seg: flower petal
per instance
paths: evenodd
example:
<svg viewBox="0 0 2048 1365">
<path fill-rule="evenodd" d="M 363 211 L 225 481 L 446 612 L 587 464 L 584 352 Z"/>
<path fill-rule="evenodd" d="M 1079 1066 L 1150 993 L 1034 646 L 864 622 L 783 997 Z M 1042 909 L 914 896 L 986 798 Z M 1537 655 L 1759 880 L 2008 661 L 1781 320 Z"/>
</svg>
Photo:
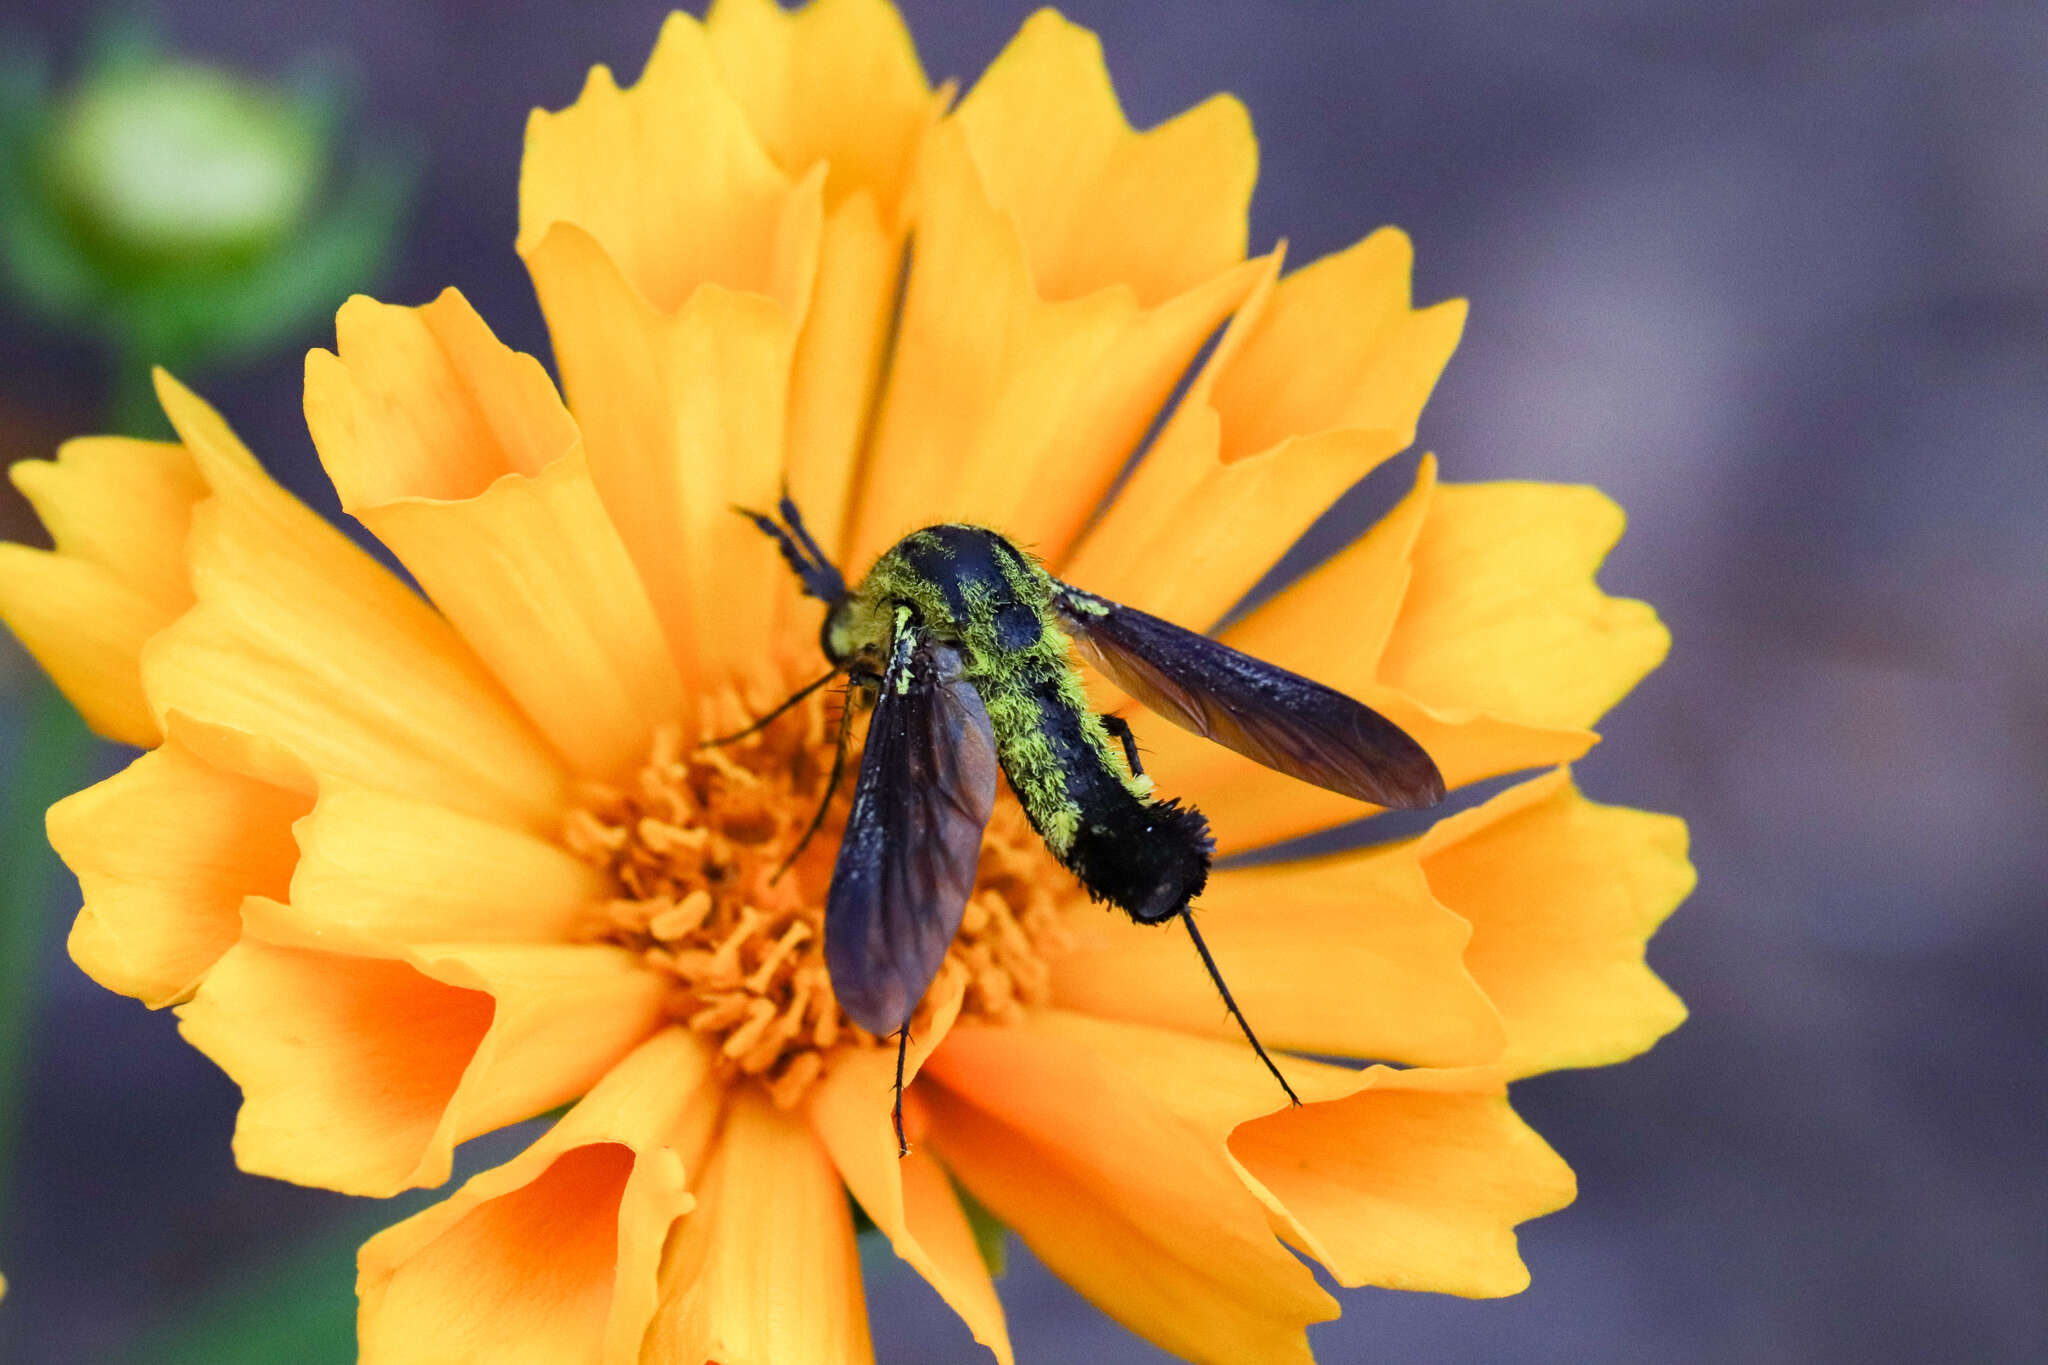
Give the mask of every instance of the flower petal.
<svg viewBox="0 0 2048 1365">
<path fill-rule="evenodd" d="M 1413 842 L 1319 859 L 1214 872 L 1195 911 L 1203 934 L 1237 1002 L 1265 1045 L 1301 1051 L 1441 1066 L 1493 1061 L 1500 1055 L 1505 1037 L 1500 1019 L 1463 960 L 1471 930 L 1432 896 Z M 1064 1008 L 1235 1041 L 1241 1038 L 1192 946 L 1174 926 L 1143 925 L 1090 907 L 1070 919 L 1078 946 L 1058 959 L 1053 974 L 1055 1001 Z"/>
<path fill-rule="evenodd" d="M 1397 1071 L 1371 1067 L 1368 1086 L 1350 1097 L 1278 1112 L 1240 1126 L 1230 1140 L 1231 1151 L 1281 1204 L 1304 1235 L 1304 1243 L 1341 1283 L 1486 1297 L 1519 1293 L 1530 1279 L 1516 1249 L 1514 1225 L 1570 1204 L 1577 1188 L 1570 1167 L 1512 1112 L 1496 1068 Z"/>
<path fill-rule="evenodd" d="M 1595 570 L 1622 533 L 1624 514 L 1607 496 L 1589 487 L 1520 483 L 1440 486 L 1410 556 L 1414 574 L 1379 666 L 1380 680 L 1440 709 L 1466 708 L 1532 725 L 1561 728 L 1589 726 L 1662 660 L 1669 647 L 1669 634 L 1646 603 L 1606 596 L 1593 582 Z"/>
<path fill-rule="evenodd" d="M 35 508 L 57 544 L 53 552 L 12 544 L 0 545 L 0 620 L 4 620 L 94 729 L 110 738 L 144 747 L 157 743 L 161 733 L 142 693 L 138 660 L 145 642 L 191 604 L 191 591 L 183 562 L 192 506 L 207 493 L 190 455 L 180 445 L 103 437 L 67 441 L 54 461 L 24 461 L 11 466 L 10 477 Z"/>
<path fill-rule="evenodd" d="M 458 291 L 449 288 L 432 302 L 416 308 L 383 304 L 358 294 L 336 313 L 337 350 L 309 352 L 306 416 L 325 468 L 349 512 L 408 499 L 455 501 L 474 498 L 506 474 L 536 476 L 576 447 L 578 432 L 538 362 L 501 344 Z"/>
<path fill-rule="evenodd" d="M 1648 609 L 1606 598 L 1590 585 L 1590 565 L 1581 561 L 1577 582 L 1562 574 L 1544 575 L 1527 595 L 1504 592 L 1492 613 L 1449 614 L 1436 605 L 1458 593 L 1447 581 L 1462 571 L 1442 562 L 1439 504 L 1453 490 L 1436 484 L 1434 459 L 1423 458 L 1414 491 L 1371 531 L 1223 633 L 1225 642 L 1351 694 L 1400 725 L 1423 745 L 1453 788 L 1502 773 L 1567 762 L 1583 754 L 1598 738 L 1540 683 L 1527 690 L 1503 679 L 1451 688 L 1445 679 L 1428 677 L 1433 692 L 1414 692 L 1386 679 L 1395 639 L 1422 637 L 1431 653 L 1454 653 L 1503 676 L 1521 667 L 1509 651 L 1523 644 L 1557 649 L 1557 658 L 1539 657 L 1534 677 L 1553 670 L 1561 687 L 1580 697 L 1624 687 L 1639 677 L 1643 657 L 1665 637 L 1652 616 L 1627 646 L 1610 649 L 1603 637 L 1609 615 L 1627 625 Z M 1155 724 L 1140 730 L 1160 789 L 1193 800 L 1209 815 L 1226 850 L 1252 847 L 1359 818 L 1374 808 L 1250 763 L 1170 726 Z M 1577 498 L 1538 500 L 1536 520 L 1519 533 L 1527 542 L 1574 541 Z M 1466 536 L 1466 553 L 1489 558 L 1481 574 L 1511 581 L 1514 567 Z M 1571 639 L 1584 646 L 1585 672 L 1566 659 Z M 1530 557 L 1570 558 L 1555 547 L 1525 550 Z M 1497 702 L 1499 710 L 1474 707 L 1474 698 Z M 1351 630 L 1329 629 L 1332 621 L 1352 623 Z M 1559 524 L 1545 513 L 1567 513 Z"/>
<path fill-rule="evenodd" d="M 1029 18 L 964 99 L 957 113 L 995 206 L 1015 223 L 1041 295 L 1049 299 L 1075 298 L 1116 284 L 1134 288 L 1142 304 L 1154 305 L 1243 260 L 1257 156 L 1248 114 L 1234 96 L 1220 95 L 1144 134 L 1134 133 L 1118 104 L 1096 35 L 1044 8 Z"/>
<path fill-rule="evenodd" d="M 241 1085 L 245 1097 L 234 1138 L 237 1161 L 249 1172 L 375 1197 L 447 1180 L 455 1143 L 544 1111 L 585 1092 L 611 1065 L 654 1030 L 661 1014 L 662 980 L 625 951 L 602 946 L 440 945 L 403 947 L 376 942 L 320 923 L 293 907 L 253 899 L 244 908 L 245 936 L 221 958 L 191 1001 L 179 1007 L 182 1033 Z"/>
<path fill-rule="evenodd" d="M 1035 1022 L 1043 1035 L 1086 1050 L 1125 1075 L 1128 1084 L 1221 1151 L 1225 1148 L 1244 1185 L 1268 1207 L 1278 1231 L 1328 1266 L 1339 1282 L 1484 1296 L 1517 1293 L 1529 1279 L 1515 1249 L 1514 1225 L 1568 1204 L 1575 1189 L 1571 1171 L 1509 1108 L 1499 1067 L 1397 1070 L 1376 1066 L 1359 1071 L 1292 1057 L 1284 1067 L 1303 1104 L 1292 1108 L 1262 1068 L 1248 1064 L 1244 1049 L 1168 1031 L 1050 1011 Z"/>
<path fill-rule="evenodd" d="M 709 1052 L 695 1035 L 673 1028 L 657 1034 L 624 1059 L 535 1144 L 506 1164 L 470 1179 L 450 1198 L 375 1236 L 361 1249 L 359 1342 L 363 1362 L 515 1362 L 632 1365 L 656 1307 L 659 1260 L 669 1228 L 694 1202 L 685 1189 L 687 1169 L 708 1145 L 724 1089 L 712 1076 Z"/>
<path fill-rule="evenodd" d="M 159 718 L 178 712 L 193 723 L 186 740 L 209 762 L 310 794 L 317 775 L 398 792 L 551 833 L 559 815 L 563 775 L 547 748 L 440 617 L 398 580 L 267 477 L 212 410 L 160 372 L 159 394 L 215 495 L 194 511 L 189 549 L 196 606 L 151 641 L 142 662 L 144 688 Z"/>
<path fill-rule="evenodd" d="M 661 311 L 675 310 L 703 283 L 767 294 L 794 304 L 808 287 L 809 269 L 793 270 L 786 224 L 794 191 L 750 127 L 746 110 L 722 78 L 700 22 L 680 13 L 669 16 L 638 84 L 622 92 L 606 67 L 595 67 L 575 104 L 560 112 L 535 111 L 529 121 L 521 173 L 519 251 L 528 258 L 555 223 L 577 224 L 598 243 L 637 293 Z M 543 304 L 560 341 L 553 302 L 543 290 Z"/>
<path fill-rule="evenodd" d="M 830 1158 L 811 1131 L 797 1117 L 776 1111 L 754 1086 L 733 1090 L 728 1115 L 701 1181 L 692 1182 L 697 1204 L 672 1240 L 661 1274 L 661 1304 L 643 1350 L 643 1360 L 664 1365 L 716 1361 L 723 1365 L 855 1365 L 873 1360 L 849 1206 Z"/>
<path fill-rule="evenodd" d="M 1013 1359 L 1002 1308 L 971 1228 L 943 1170 L 921 1150 L 901 1158 L 891 1119 L 895 1058 L 891 1049 L 840 1048 L 807 1098 L 807 1116 L 850 1192 L 903 1259 L 922 1275 L 1004 1365 Z M 908 1088 L 929 1056 L 949 1034 L 960 1005 L 963 981 L 949 972 L 934 988 L 948 992 L 936 1004 L 931 1022 L 914 1037 L 906 1057 L 905 1128 L 913 1127 L 921 1091 Z"/>
<path fill-rule="evenodd" d="M 1063 563 L 1062 572 L 1076 582 L 1120 600 L 1158 585 L 1143 552 L 1165 523 L 1163 518 L 1198 488 L 1217 466 L 1221 440 L 1221 419 L 1212 401 L 1220 376 L 1251 337 L 1263 312 L 1270 306 L 1285 257 L 1285 242 L 1257 261 L 1258 270 L 1242 303 L 1222 328 L 1214 346 L 1189 380 L 1185 391 L 1153 437 L 1117 495 Z"/>
<path fill-rule="evenodd" d="M 950 121 L 927 138 L 914 187 L 917 243 L 870 463 L 865 472 L 849 563 L 862 566 L 904 533 L 941 519 L 991 523 L 1055 561 L 1086 520 L 1205 338 L 1250 290 L 1261 266 L 1231 266 L 1150 307 L 1126 284 L 1072 298 L 1050 299 L 1039 290 L 1014 224 L 989 200 L 961 125 Z"/>
<path fill-rule="evenodd" d="M 291 826 L 311 805 L 306 796 L 215 768 L 194 755 L 174 735 L 162 746 L 137 758 L 123 772 L 52 805 L 48 817 L 50 842 L 78 879 L 84 901 L 67 944 L 74 961 L 99 984 L 156 1008 L 185 998 L 241 931 L 240 907 L 247 896 L 282 896 L 298 856 Z"/>
<path fill-rule="evenodd" d="M 345 507 L 389 546 L 573 768 L 586 775 L 613 779 L 644 758 L 648 734 L 681 713 L 681 684 L 647 594 L 598 496 L 576 429 L 538 363 L 501 345 L 459 294 L 449 291 L 422 309 L 388 307 L 357 297 L 340 311 L 340 357 L 316 350 L 307 356 L 307 420 Z"/>
<path fill-rule="evenodd" d="M 1419 414 L 1461 335 L 1466 306 L 1459 300 L 1417 311 L 1410 307 L 1411 248 L 1404 234 L 1385 228 L 1351 247 L 1323 258 L 1253 296 L 1125 489 L 1078 555 L 1073 575 L 1092 589 L 1204 630 L 1242 597 L 1346 486 L 1412 442 Z M 1246 489 L 1234 467 L 1255 458 L 1272 463 L 1274 473 Z M 1326 434 L 1340 432 L 1352 458 L 1332 463 Z M 1190 556 L 1204 567 L 1189 571 Z"/>
<path fill-rule="evenodd" d="M 715 0 L 703 28 L 726 87 L 744 111 L 754 135 L 787 177 L 798 180 L 818 161 L 828 165 L 824 199 L 829 212 L 855 193 L 866 192 L 890 220 L 896 217 L 918 140 L 936 115 L 938 101 L 925 76 L 908 29 L 894 7 L 883 0 L 818 0 L 792 12 L 769 0 Z"/>
<path fill-rule="evenodd" d="M 358 789 L 324 789 L 309 815 L 297 824 L 298 864 L 290 874 L 289 902 L 313 920 L 353 934 L 390 942 L 564 942 L 570 940 L 608 891 L 599 871 L 545 839 L 460 812 L 399 796 Z"/>
<path fill-rule="evenodd" d="M 1171 1352 L 1199 1362 L 1310 1361 L 1305 1324 L 1335 1316 L 1336 1305 L 1270 1233 L 1263 1210 L 1230 1166 L 1221 1149 L 1172 1116 L 1117 1065 L 1048 1028 L 1037 1014 L 1021 1027 L 957 1027 L 927 1063 L 927 1075 L 942 1083 L 927 1093 L 933 1147 L 974 1196 L 1018 1232 L 1041 1260 L 1118 1320 Z"/>
<path fill-rule="evenodd" d="M 772 542 L 731 509 L 772 506 L 779 490 L 795 333 L 790 313 L 771 299 L 707 284 L 672 313 L 662 312 L 636 294 L 593 238 L 572 225 L 558 225 L 530 250 L 527 257 L 549 318 L 566 389 L 584 435 L 595 486 L 646 586 L 685 680 L 702 690 L 732 677 L 762 677 L 779 610 L 790 604 L 789 579 Z"/>
<path fill-rule="evenodd" d="M 1411 443 L 1419 414 L 1460 338 L 1467 309 L 1460 299 L 1416 311 L 1411 305 L 1412 247 L 1404 232 L 1386 227 L 1283 278 L 1232 363 L 1220 372 L 1211 400 L 1221 417 L 1220 459 L 1228 464 L 1303 434 L 1341 428 L 1387 431 L 1398 435 L 1397 450 Z"/>
<path fill-rule="evenodd" d="M 1269 571 L 1280 556 L 1349 488 L 1407 443 L 1393 432 L 1338 430 L 1288 441 L 1256 455 L 1211 470 L 1178 504 L 1157 517 L 1133 561 L 1127 588 L 1102 593 L 1115 601 L 1128 594 L 1132 605 L 1195 630 L 1207 631 Z"/>
<path fill-rule="evenodd" d="M 849 517 L 862 469 L 865 441 L 881 383 L 904 256 L 904 231 L 885 223 L 871 196 L 859 192 L 829 213 L 820 244 L 817 275 L 799 339 L 791 385 L 784 464 L 790 489 L 814 537 L 829 551 L 843 550 Z"/>
<path fill-rule="evenodd" d="M 1647 938 L 1694 886 L 1684 822 L 1674 817 L 1596 804 L 1581 796 L 1563 771 L 1534 779 L 1437 825 L 1419 843 L 1423 870 L 1438 897 L 1474 927 L 1466 961 L 1507 1024 L 1505 1066 L 1516 1076 L 1566 1066 L 1606 1065 L 1636 1055 L 1685 1019 L 1685 1006 L 1650 970 L 1642 957 Z"/>
</svg>

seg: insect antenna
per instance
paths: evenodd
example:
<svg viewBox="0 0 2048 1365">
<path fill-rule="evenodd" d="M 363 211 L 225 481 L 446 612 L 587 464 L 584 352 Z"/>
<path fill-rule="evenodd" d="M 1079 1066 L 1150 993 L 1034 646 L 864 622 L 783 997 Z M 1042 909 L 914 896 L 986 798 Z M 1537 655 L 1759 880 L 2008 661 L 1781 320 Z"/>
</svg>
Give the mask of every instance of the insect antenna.
<svg viewBox="0 0 2048 1365">
<path fill-rule="evenodd" d="M 777 510 L 784 523 L 820 572 L 823 581 L 820 586 L 831 589 L 827 601 L 837 601 L 848 594 L 842 577 L 807 529 L 800 512 L 790 495 L 785 481 L 781 490 Z"/>
<path fill-rule="evenodd" d="M 1260 1059 L 1282 1087 L 1295 1107 L 1300 1107 L 1302 1103 L 1284 1076 L 1262 1046 L 1233 998 L 1204 940 L 1195 926 L 1191 909 L 1182 908 L 1180 915 L 1211 979 L 1221 995 L 1224 1003 Z"/>
<path fill-rule="evenodd" d="M 749 519 L 760 531 L 775 541 L 782 556 L 800 581 L 806 594 L 832 605 L 840 603 L 848 594 L 844 578 L 803 527 L 801 517 L 785 490 L 779 502 L 779 509 L 791 524 L 787 528 L 767 514 L 736 505 L 731 510 Z"/>
<path fill-rule="evenodd" d="M 804 833 L 770 879 L 771 886 L 789 870 L 821 828 L 844 772 L 850 737 L 853 712 L 853 687 L 851 683 L 841 712 L 833 762 L 824 794 Z"/>
<path fill-rule="evenodd" d="M 816 680 L 805 684 L 772 710 L 744 728 L 727 735 L 703 741 L 701 747 L 716 747 L 725 745 L 759 732 L 837 676 L 839 671 L 836 667 Z"/>
</svg>

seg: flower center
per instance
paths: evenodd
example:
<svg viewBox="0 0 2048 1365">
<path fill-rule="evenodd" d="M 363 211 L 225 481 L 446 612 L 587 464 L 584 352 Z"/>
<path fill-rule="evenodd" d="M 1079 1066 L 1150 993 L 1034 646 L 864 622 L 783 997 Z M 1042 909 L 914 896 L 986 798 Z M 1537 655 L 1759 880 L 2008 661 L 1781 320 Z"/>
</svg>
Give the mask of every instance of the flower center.
<svg viewBox="0 0 2048 1365">
<path fill-rule="evenodd" d="M 623 945 L 673 981 L 667 1004 L 672 1017 L 711 1039 L 729 1073 L 759 1078 L 778 1107 L 792 1107 L 824 1070 L 834 1047 L 883 1045 L 843 1015 L 824 960 L 824 904 L 859 758 L 852 754 L 817 835 L 783 871 L 826 795 L 836 733 L 818 696 L 753 735 L 716 748 L 687 745 L 678 726 L 657 731 L 646 763 L 626 788 L 590 786 L 564 829 L 569 849 L 609 873 L 615 896 L 599 907 L 587 938 Z M 1069 883 L 1029 828 L 1013 798 L 1003 793 L 983 840 L 977 883 L 935 986 L 958 980 L 964 990 L 961 1017 L 1016 1023 L 1026 1006 L 1050 999 L 1050 959 L 1069 943 L 1062 916 Z M 912 1019 L 913 1035 L 929 1024 L 935 988 Z"/>
</svg>

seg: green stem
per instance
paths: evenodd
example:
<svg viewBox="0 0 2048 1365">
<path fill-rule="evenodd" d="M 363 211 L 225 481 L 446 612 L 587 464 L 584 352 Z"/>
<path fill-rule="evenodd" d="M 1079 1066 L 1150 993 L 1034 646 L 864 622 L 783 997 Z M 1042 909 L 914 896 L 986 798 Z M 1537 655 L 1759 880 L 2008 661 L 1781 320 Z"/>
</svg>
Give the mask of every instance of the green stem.
<svg viewBox="0 0 2048 1365">
<path fill-rule="evenodd" d="M 25 722 L 14 768 L 0 788 L 0 1226 L 6 1225 L 4 1210 L 20 1116 L 20 1094 L 32 1051 L 34 1018 L 56 924 L 53 901 L 61 873 L 44 831 L 44 812 L 51 803 L 78 787 L 95 741 L 70 703 L 39 673 L 30 675 L 23 712 Z"/>
<path fill-rule="evenodd" d="M 154 387 L 152 351 L 143 344 L 124 344 L 118 349 L 107 407 L 110 431 L 122 435 L 155 439 L 169 438 L 173 433 L 158 401 Z"/>
</svg>

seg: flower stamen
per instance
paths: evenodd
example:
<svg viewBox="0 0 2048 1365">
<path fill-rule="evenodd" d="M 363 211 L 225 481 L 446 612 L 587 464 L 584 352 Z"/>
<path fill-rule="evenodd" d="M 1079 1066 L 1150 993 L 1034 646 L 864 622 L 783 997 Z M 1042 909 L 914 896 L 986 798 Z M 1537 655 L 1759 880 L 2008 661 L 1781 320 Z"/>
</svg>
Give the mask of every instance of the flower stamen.
<svg viewBox="0 0 2048 1365">
<path fill-rule="evenodd" d="M 628 947 L 652 970 L 670 977 L 669 1015 L 713 1042 L 720 1064 L 733 1075 L 759 1078 L 778 1107 L 792 1107 L 825 1070 L 834 1047 L 886 1044 L 848 1020 L 838 1006 L 824 959 L 824 905 L 850 790 L 836 792 L 820 837 L 784 875 L 776 875 L 824 796 L 836 734 L 819 696 L 735 744 L 691 748 L 674 726 L 655 734 L 645 766 L 622 788 L 592 786 L 564 824 L 567 847 L 609 874 L 615 894 L 594 913 L 587 938 Z M 1069 942 L 1063 918 L 1067 882 L 1007 796 L 999 802 L 984 841 L 978 881 L 940 975 L 963 988 L 962 1017 L 1010 1024 L 1050 998 L 1050 962 Z M 913 1035 L 930 1022 L 928 1001 L 911 1023 Z"/>
</svg>

